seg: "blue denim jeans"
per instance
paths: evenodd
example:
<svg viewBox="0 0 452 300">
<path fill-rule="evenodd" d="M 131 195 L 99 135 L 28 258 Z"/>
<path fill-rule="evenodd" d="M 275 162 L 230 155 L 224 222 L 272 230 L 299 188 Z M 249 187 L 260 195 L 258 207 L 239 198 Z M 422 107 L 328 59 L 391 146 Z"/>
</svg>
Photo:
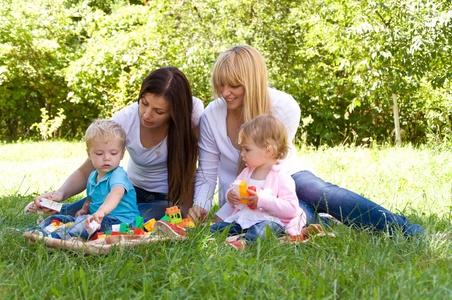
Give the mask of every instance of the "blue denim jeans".
<svg viewBox="0 0 452 300">
<path fill-rule="evenodd" d="M 172 202 L 165 199 L 166 195 L 155 193 L 149 192 L 137 187 L 135 187 L 137 198 L 138 209 L 142 218 L 147 219 L 153 219 L 160 220 L 165 214 L 166 208 L 173 206 Z M 66 215 L 73 216 L 82 208 L 86 198 L 85 198 L 74 203 L 67 203 L 63 204 L 60 214 Z"/>
<path fill-rule="evenodd" d="M 87 231 L 85 226 L 85 222 L 88 215 L 83 215 L 76 218 L 72 216 L 58 214 L 60 215 L 54 215 L 47 218 L 37 226 L 37 229 L 41 229 L 45 234 L 50 234 L 45 229 L 53 220 L 57 220 L 63 223 L 74 222 L 69 227 L 65 228 L 60 228 L 52 233 L 55 234 L 60 238 L 64 240 L 73 237 L 79 237 L 88 240 L 90 236 Z M 112 230 L 112 225 L 121 224 L 120 220 L 112 216 L 107 215 L 103 219 L 99 230 L 95 231 L 93 235 L 98 231 L 104 232 L 107 231 Z"/>
<path fill-rule="evenodd" d="M 220 232 L 227 231 L 228 236 L 236 235 L 244 233 L 246 234 L 242 237 L 239 239 L 245 240 L 249 244 L 255 242 L 257 238 L 265 239 L 267 232 L 267 228 L 269 228 L 271 233 L 277 236 L 284 235 L 284 229 L 280 225 L 270 221 L 262 221 L 246 229 L 242 229 L 240 225 L 234 222 L 230 223 L 226 222 L 218 222 L 210 226 L 210 231 L 211 233 L 219 231 Z"/>
<path fill-rule="evenodd" d="M 324 181 L 308 171 L 301 171 L 291 175 L 296 184 L 296 190 L 299 201 L 300 207 L 306 212 L 308 223 L 318 223 L 319 220 L 318 213 L 328 213 L 346 225 L 356 225 L 362 227 L 367 227 L 379 230 L 387 230 L 391 232 L 396 228 L 400 228 L 405 235 L 408 236 L 424 233 L 424 228 L 417 224 L 413 224 L 408 222 L 406 217 L 395 214 L 362 196 L 348 190 Z"/>
</svg>

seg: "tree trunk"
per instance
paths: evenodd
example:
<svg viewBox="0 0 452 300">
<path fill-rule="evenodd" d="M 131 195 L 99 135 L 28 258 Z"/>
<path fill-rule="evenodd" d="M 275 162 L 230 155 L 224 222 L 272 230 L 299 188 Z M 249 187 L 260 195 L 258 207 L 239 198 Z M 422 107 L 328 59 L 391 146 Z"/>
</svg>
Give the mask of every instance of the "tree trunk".
<svg viewBox="0 0 452 300">
<path fill-rule="evenodd" d="M 392 96 L 393 104 L 394 120 L 395 130 L 396 142 L 396 146 L 399 147 L 402 145 L 401 138 L 401 133 L 399 115 L 399 110 L 397 98 L 397 96 L 393 91 Z"/>
</svg>

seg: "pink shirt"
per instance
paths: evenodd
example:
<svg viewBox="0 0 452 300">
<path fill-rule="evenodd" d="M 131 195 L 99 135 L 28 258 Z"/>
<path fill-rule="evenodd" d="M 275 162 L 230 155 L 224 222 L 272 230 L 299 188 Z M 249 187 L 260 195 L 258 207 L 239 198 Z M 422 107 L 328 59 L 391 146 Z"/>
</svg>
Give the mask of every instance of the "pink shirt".
<svg viewBox="0 0 452 300">
<path fill-rule="evenodd" d="M 287 233 L 292 236 L 300 234 L 301 230 L 306 224 L 306 216 L 304 212 L 299 206 L 295 188 L 295 183 L 291 176 L 284 171 L 281 170 L 281 164 L 275 164 L 266 177 L 263 190 L 258 192 L 259 198 L 256 208 L 266 212 L 270 215 L 279 218 L 285 226 Z M 248 176 L 254 169 L 247 167 L 238 175 L 237 180 L 247 180 Z M 232 183 L 231 185 L 226 194 L 232 190 Z M 233 214 L 236 214 L 239 210 L 235 209 Z"/>
</svg>

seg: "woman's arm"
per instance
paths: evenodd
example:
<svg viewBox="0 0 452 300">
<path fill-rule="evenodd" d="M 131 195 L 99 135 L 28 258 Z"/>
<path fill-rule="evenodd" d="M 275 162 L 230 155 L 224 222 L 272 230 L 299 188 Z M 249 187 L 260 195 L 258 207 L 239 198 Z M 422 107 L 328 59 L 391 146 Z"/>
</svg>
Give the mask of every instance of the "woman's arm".
<svg viewBox="0 0 452 300">
<path fill-rule="evenodd" d="M 190 212 L 191 216 L 196 219 L 201 219 L 206 217 L 212 205 L 213 196 L 216 189 L 218 173 L 218 162 L 220 158 L 220 152 L 216 143 L 212 128 L 212 124 L 210 124 L 208 116 L 203 115 L 201 119 L 199 138 L 199 163 L 195 179 L 194 205 Z"/>
<path fill-rule="evenodd" d="M 85 162 L 74 172 L 69 176 L 60 188 L 56 191 L 45 193 L 37 197 L 33 200 L 38 210 L 42 210 L 47 213 L 53 213 L 47 209 L 46 209 L 40 205 L 41 199 L 44 198 L 55 201 L 60 202 L 80 193 L 86 189 L 87 181 L 91 172 L 95 170 L 94 166 L 93 166 L 91 161 L 88 157 Z"/>
</svg>

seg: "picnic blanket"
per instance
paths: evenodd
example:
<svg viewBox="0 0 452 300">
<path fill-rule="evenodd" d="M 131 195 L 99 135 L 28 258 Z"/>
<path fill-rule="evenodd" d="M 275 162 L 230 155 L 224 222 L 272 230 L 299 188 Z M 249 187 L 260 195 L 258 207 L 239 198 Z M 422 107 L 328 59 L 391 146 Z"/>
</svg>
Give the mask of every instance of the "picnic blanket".
<svg viewBox="0 0 452 300">
<path fill-rule="evenodd" d="M 149 244 L 169 240 L 183 240 L 187 238 L 187 236 L 175 234 L 167 230 L 165 231 L 156 231 L 156 235 L 136 235 L 132 234 L 122 235 L 113 235 L 94 240 L 87 241 L 77 238 L 72 238 L 64 240 L 48 237 L 28 231 L 23 234 L 25 238 L 29 239 L 32 244 L 43 243 L 50 248 L 78 252 L 82 251 L 85 253 L 95 255 L 104 255 L 109 253 L 115 247 L 119 249 L 135 247 L 145 244 Z M 296 242 L 306 243 L 313 237 L 337 237 L 332 233 L 325 233 L 320 225 L 312 224 L 303 229 L 303 235 L 291 237 L 287 236 L 284 236 L 279 239 L 281 243 Z M 237 239 L 244 234 L 228 237 L 226 241 L 232 241 Z"/>
<path fill-rule="evenodd" d="M 163 241 L 171 239 L 172 240 L 182 240 L 187 237 L 181 236 L 165 236 L 160 234 L 154 235 L 114 235 L 103 238 L 90 241 L 85 241 L 78 238 L 72 238 L 64 240 L 53 238 L 35 234 L 32 232 L 27 231 L 22 235 L 29 240 L 33 245 L 40 242 L 44 243 L 47 247 L 57 249 L 62 249 L 64 250 L 78 252 L 82 251 L 88 254 L 99 255 L 104 255 L 108 253 L 116 247 L 120 249 L 123 248 L 136 247 L 145 244 L 149 244 Z"/>
</svg>

